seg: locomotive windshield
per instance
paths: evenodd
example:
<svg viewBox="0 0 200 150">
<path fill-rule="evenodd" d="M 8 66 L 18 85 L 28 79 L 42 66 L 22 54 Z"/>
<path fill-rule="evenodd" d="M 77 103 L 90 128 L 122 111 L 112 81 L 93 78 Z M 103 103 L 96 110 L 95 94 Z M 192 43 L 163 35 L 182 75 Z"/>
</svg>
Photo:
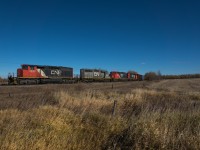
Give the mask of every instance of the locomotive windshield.
<svg viewBox="0 0 200 150">
<path fill-rule="evenodd" d="M 28 66 L 27 65 L 23 65 L 22 68 L 24 70 L 28 70 Z"/>
</svg>

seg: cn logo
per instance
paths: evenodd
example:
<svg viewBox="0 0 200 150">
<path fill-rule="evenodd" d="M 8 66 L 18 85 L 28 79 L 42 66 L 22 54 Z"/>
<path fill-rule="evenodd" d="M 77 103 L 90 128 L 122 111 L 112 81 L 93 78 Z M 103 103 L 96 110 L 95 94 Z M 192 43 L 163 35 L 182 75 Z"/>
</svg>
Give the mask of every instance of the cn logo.
<svg viewBox="0 0 200 150">
<path fill-rule="evenodd" d="M 99 72 L 94 72 L 94 76 L 98 76 L 96 77 L 100 76 L 100 73 Z"/>
<path fill-rule="evenodd" d="M 57 75 L 60 76 L 62 72 L 60 71 L 62 70 L 51 70 L 51 74 L 53 75 Z"/>
</svg>

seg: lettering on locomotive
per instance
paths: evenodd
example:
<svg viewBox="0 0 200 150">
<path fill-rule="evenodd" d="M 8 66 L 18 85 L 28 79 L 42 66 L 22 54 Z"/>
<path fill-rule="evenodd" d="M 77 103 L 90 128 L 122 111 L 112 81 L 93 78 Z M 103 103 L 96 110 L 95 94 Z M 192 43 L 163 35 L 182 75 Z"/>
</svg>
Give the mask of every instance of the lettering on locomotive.
<svg viewBox="0 0 200 150">
<path fill-rule="evenodd" d="M 62 72 L 61 70 L 51 70 L 51 73 L 52 75 L 56 75 L 60 76 Z"/>
<path fill-rule="evenodd" d="M 94 72 L 94 76 L 99 77 L 100 75 L 100 73 L 98 72 Z"/>
</svg>

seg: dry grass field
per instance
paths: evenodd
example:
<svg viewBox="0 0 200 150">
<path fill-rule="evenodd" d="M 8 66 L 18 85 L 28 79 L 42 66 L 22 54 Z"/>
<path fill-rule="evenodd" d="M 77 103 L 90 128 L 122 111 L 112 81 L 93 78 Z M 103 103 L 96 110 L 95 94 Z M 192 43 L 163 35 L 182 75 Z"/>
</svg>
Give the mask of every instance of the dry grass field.
<svg viewBox="0 0 200 150">
<path fill-rule="evenodd" d="M 5 150 L 36 150 L 53 150 L 57 149 L 62 150 L 92 150 L 96 149 L 109 150 L 147 149 L 200 149 L 200 79 L 183 79 L 179 80 L 171 80 L 153 81 L 149 82 L 145 81 L 135 82 L 95 83 L 81 84 L 53 85 L 0 86 L 0 149 Z"/>
</svg>

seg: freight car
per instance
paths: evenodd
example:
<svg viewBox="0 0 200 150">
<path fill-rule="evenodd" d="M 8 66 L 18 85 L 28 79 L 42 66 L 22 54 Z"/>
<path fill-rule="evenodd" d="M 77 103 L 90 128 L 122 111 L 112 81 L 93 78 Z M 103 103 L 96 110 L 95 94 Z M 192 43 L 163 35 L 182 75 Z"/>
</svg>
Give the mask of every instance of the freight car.
<svg viewBox="0 0 200 150">
<path fill-rule="evenodd" d="M 18 69 L 17 70 L 17 77 L 16 77 L 9 75 L 8 79 L 10 84 L 34 84 L 51 83 L 69 83 L 74 82 L 73 75 L 73 68 L 68 67 L 56 66 L 50 66 L 32 65 L 24 64 L 20 66 L 22 67 Z"/>
<path fill-rule="evenodd" d="M 68 67 L 56 66 L 52 66 L 32 65 L 25 64 L 21 65 L 21 68 L 17 69 L 17 77 L 13 77 L 15 76 L 10 74 L 8 78 L 9 84 L 33 84 L 54 83 L 65 83 L 86 82 L 103 82 L 124 81 L 129 81 L 142 80 L 142 75 L 138 74 L 134 72 L 122 72 L 112 71 L 109 73 L 108 71 L 100 69 L 80 69 L 80 77 L 76 78 L 73 77 L 73 68 Z"/>
</svg>

